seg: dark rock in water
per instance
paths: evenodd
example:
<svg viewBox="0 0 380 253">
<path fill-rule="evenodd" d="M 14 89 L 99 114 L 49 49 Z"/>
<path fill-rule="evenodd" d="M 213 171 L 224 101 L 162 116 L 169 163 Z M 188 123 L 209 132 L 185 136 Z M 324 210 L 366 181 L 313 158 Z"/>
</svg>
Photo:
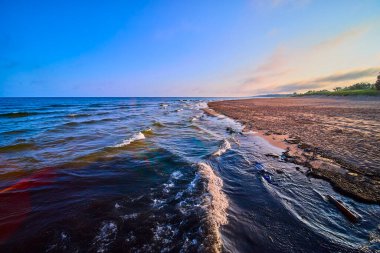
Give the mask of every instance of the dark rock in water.
<svg viewBox="0 0 380 253">
<path fill-rule="evenodd" d="M 241 135 L 243 135 L 243 133 L 234 129 L 230 127 L 227 127 L 226 130 L 226 132 L 230 133 L 228 134 L 233 134 L 237 133 Z"/>
<path fill-rule="evenodd" d="M 282 171 L 283 170 L 278 169 L 276 169 L 276 173 L 281 174 L 285 173 Z"/>
<path fill-rule="evenodd" d="M 298 171 L 300 171 L 301 168 L 297 166 L 297 167 L 294 168 Z"/>
<path fill-rule="evenodd" d="M 269 183 L 273 183 L 272 177 L 272 173 L 269 172 L 263 169 L 258 171 L 260 172 L 259 173 L 262 177 L 264 179 Z"/>
<path fill-rule="evenodd" d="M 288 150 L 284 152 L 283 152 L 281 156 L 280 157 L 281 160 L 287 162 L 295 162 L 295 158 L 289 154 L 289 150 Z"/>
<path fill-rule="evenodd" d="M 272 153 L 268 153 L 264 155 L 268 157 L 279 158 L 279 155 L 277 155 Z"/>
<path fill-rule="evenodd" d="M 265 172 L 262 176 L 268 183 L 272 183 L 272 178 L 270 174 L 266 173 Z"/>
<path fill-rule="evenodd" d="M 228 128 L 227 126 L 226 131 L 230 134 L 236 133 L 236 132 L 233 128 L 229 127 Z"/>
<path fill-rule="evenodd" d="M 313 169 L 308 169 L 306 172 L 306 176 L 309 176 L 307 177 L 312 176 L 313 171 L 311 170 Z"/>
<path fill-rule="evenodd" d="M 231 127 L 227 127 L 226 129 L 226 133 L 227 132 L 231 134 L 235 132 L 234 131 Z"/>
</svg>

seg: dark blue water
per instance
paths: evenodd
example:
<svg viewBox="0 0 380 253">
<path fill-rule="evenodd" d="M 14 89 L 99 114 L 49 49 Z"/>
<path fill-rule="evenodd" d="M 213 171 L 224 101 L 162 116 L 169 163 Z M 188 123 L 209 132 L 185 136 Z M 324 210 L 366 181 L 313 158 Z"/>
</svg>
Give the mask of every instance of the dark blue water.
<svg viewBox="0 0 380 253">
<path fill-rule="evenodd" d="M 307 177 L 304 168 L 269 157 L 264 154 L 283 152 L 253 134 L 239 134 L 241 124 L 224 117 L 209 117 L 202 110 L 210 99 L 195 98 L 1 98 L 0 103 L 0 252 L 260 252 L 374 252 L 380 249 L 380 206 L 359 203 L 336 193 L 327 182 Z M 353 224 L 323 197 L 327 194 L 335 196 L 361 216 L 360 223 Z M 237 133 L 226 132 L 227 127 L 235 129 Z"/>
</svg>

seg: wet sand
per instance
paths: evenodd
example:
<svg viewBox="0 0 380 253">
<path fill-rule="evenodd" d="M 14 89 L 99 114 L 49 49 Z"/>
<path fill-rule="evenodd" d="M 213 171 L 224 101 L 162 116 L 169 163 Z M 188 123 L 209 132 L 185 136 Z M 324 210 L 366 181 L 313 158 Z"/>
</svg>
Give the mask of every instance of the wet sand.
<svg viewBox="0 0 380 253">
<path fill-rule="evenodd" d="M 307 166 L 310 170 L 309 175 L 327 180 L 339 191 L 362 201 L 380 203 L 380 98 L 358 97 L 351 97 L 347 98 L 264 98 L 210 102 L 209 107 L 217 112 L 237 120 L 244 124 L 246 131 L 254 131 L 273 144 L 286 150 L 282 158 L 286 161 Z"/>
</svg>

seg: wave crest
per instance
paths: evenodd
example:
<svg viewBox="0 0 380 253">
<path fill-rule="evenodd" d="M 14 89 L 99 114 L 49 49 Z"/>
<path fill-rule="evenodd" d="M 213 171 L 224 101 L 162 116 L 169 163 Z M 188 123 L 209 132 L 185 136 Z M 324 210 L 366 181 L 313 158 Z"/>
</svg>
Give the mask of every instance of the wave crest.
<svg viewBox="0 0 380 253">
<path fill-rule="evenodd" d="M 231 149 L 231 145 L 229 141 L 225 139 L 222 144 L 217 151 L 213 153 L 213 156 L 220 156 L 228 150 Z"/>
<path fill-rule="evenodd" d="M 209 224 L 210 231 L 215 237 L 216 242 L 213 247 L 213 252 L 219 252 L 222 246 L 221 236 L 219 230 L 220 226 L 228 223 L 227 214 L 227 209 L 229 205 L 228 200 L 226 196 L 222 190 L 223 184 L 222 179 L 217 176 L 214 172 L 210 165 L 204 162 L 198 163 L 199 172 L 202 177 L 206 182 L 207 188 L 207 194 L 203 196 L 203 200 L 204 204 L 207 208 L 207 221 Z"/>
<path fill-rule="evenodd" d="M 125 140 L 121 143 L 114 146 L 115 147 L 123 147 L 128 145 L 135 141 L 145 139 L 145 135 L 141 132 L 137 132 L 139 133 L 135 134 L 130 138 Z"/>
</svg>

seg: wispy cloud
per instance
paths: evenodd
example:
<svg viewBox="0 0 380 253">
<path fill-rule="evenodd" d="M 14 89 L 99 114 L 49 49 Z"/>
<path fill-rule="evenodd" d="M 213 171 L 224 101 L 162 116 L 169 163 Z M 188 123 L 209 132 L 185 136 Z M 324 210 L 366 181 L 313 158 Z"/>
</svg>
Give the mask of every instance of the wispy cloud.
<svg viewBox="0 0 380 253">
<path fill-rule="evenodd" d="M 374 67 L 372 68 L 353 70 L 342 73 L 336 73 L 326 76 L 314 79 L 300 81 L 286 84 L 271 88 L 272 89 L 264 89 L 259 92 L 294 92 L 301 90 L 316 89 L 326 88 L 338 83 L 343 82 L 348 82 L 352 83 L 359 79 L 368 78 L 369 80 L 373 79 L 373 82 L 376 76 L 380 71 L 380 67 Z"/>
<path fill-rule="evenodd" d="M 269 89 L 264 89 L 258 90 L 256 91 L 260 94 L 269 93 L 292 93 L 300 90 L 319 89 L 323 87 L 325 85 L 320 83 L 301 82 L 295 83 L 291 83 L 283 85 Z"/>
<path fill-rule="evenodd" d="M 370 26 L 366 24 L 364 25 L 354 27 L 332 37 L 322 41 L 318 43 L 311 48 L 311 50 L 316 51 L 321 51 L 331 49 L 340 46 L 350 40 L 360 37 L 370 30 Z"/>
<path fill-rule="evenodd" d="M 349 81 L 356 80 L 360 78 L 368 77 L 372 77 L 376 75 L 380 70 L 380 67 L 376 67 L 372 68 L 358 70 L 354 70 L 349 72 L 342 73 L 339 73 L 320 78 L 314 80 L 317 82 L 321 83 L 332 82 Z"/>
<path fill-rule="evenodd" d="M 260 84 L 263 83 L 268 82 L 272 79 L 284 75 L 290 69 L 287 69 L 288 57 L 286 49 L 282 47 L 278 47 L 272 54 L 253 70 L 253 72 L 251 76 L 244 79 L 240 88 L 249 90 L 252 85 Z"/>
<path fill-rule="evenodd" d="M 356 61 L 352 61 L 350 51 L 352 48 L 361 44 L 365 41 L 365 35 L 369 33 L 371 25 L 367 24 L 363 24 L 351 28 L 313 44 L 306 46 L 293 46 L 283 44 L 278 47 L 266 58 L 261 61 L 245 78 L 241 79 L 239 87 L 242 92 L 249 93 L 260 93 L 264 90 L 271 92 L 284 92 L 308 89 L 313 89 L 330 86 L 343 81 L 351 81 L 374 76 L 379 69 L 371 66 L 377 66 L 376 57 L 366 61 L 364 66 L 368 67 L 363 69 L 363 63 Z M 307 81 L 296 81 L 301 79 Z M 327 75 L 332 72 L 333 74 Z"/>
</svg>

